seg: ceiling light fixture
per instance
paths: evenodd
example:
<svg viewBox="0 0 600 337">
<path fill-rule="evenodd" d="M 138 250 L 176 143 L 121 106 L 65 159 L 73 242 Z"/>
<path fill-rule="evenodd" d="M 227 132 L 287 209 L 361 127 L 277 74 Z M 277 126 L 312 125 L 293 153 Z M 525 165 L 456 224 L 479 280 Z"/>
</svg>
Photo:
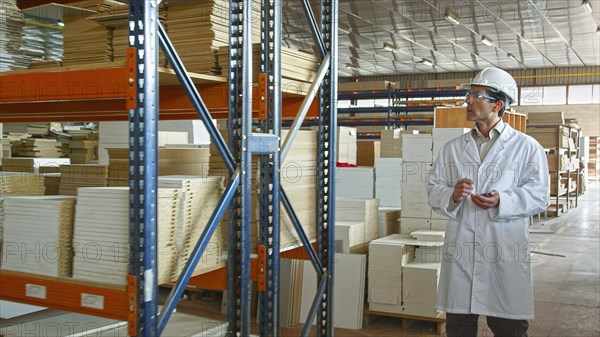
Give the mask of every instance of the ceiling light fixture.
<svg viewBox="0 0 600 337">
<path fill-rule="evenodd" d="M 582 6 L 583 6 L 586 12 L 591 13 L 592 13 L 592 9 L 591 5 L 588 0 L 583 0 L 582 2 Z"/>
<path fill-rule="evenodd" d="M 350 27 L 346 24 L 340 22 L 338 25 L 338 32 L 341 33 L 346 34 L 350 34 Z"/>
<path fill-rule="evenodd" d="M 448 7 L 445 11 L 445 15 L 444 18 L 449 22 L 455 25 L 460 25 L 460 23 L 458 15 L 455 13 L 449 8 Z"/>
<path fill-rule="evenodd" d="M 419 63 L 421 63 L 428 66 L 433 66 L 433 64 L 430 60 L 426 59 L 421 59 L 423 60 Z"/>
<path fill-rule="evenodd" d="M 483 43 L 488 46 L 492 46 L 493 45 L 492 41 L 493 41 L 492 39 L 485 35 L 482 35 L 481 38 L 482 43 Z"/>
<path fill-rule="evenodd" d="M 394 48 L 394 46 L 388 43 L 384 43 L 383 46 L 384 49 L 386 50 L 394 53 L 398 51 Z"/>
<path fill-rule="evenodd" d="M 518 62 L 516 58 L 512 53 L 508 53 L 507 56 L 508 58 L 514 61 Z"/>
</svg>

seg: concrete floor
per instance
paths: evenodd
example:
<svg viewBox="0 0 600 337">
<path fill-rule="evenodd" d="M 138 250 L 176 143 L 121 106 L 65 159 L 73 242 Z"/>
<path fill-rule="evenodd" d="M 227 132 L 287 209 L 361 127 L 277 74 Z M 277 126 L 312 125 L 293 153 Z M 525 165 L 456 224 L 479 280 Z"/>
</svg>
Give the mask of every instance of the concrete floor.
<svg viewBox="0 0 600 337">
<path fill-rule="evenodd" d="M 600 336 L 600 184 L 596 182 L 590 184 L 588 191 L 580 198 L 578 206 L 557 218 L 542 219 L 531 227 L 530 239 L 533 245 L 532 249 L 540 252 L 563 255 L 562 257 L 537 254 L 532 257 L 534 279 L 535 319 L 530 322 L 529 337 L 551 336 L 556 337 L 572 336 L 577 337 L 585 337 Z M 335 337 L 344 337 L 377 336 L 382 337 L 405 336 L 435 336 L 435 325 L 429 322 L 411 321 L 402 328 L 400 319 L 387 317 L 371 317 L 372 319 L 359 331 L 336 329 Z M 202 315 L 209 315 L 215 319 L 226 320 L 226 317 L 213 311 L 209 312 L 199 308 L 200 304 L 193 301 L 184 301 L 179 307 L 180 312 L 195 312 Z M 302 327 L 283 329 L 281 335 L 288 337 L 299 336 Z M 486 325 L 484 317 L 480 317 L 480 336 L 493 336 Z"/>
</svg>

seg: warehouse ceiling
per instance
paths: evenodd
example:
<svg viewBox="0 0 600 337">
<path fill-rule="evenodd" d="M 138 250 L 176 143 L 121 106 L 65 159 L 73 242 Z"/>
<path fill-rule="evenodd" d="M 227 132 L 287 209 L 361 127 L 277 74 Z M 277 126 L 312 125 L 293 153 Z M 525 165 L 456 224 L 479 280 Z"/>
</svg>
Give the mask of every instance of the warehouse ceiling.
<svg viewBox="0 0 600 337">
<path fill-rule="evenodd" d="M 600 65 L 600 33 L 598 29 L 600 21 L 600 0 L 502 0 L 496 1 L 474 0 L 339 0 L 339 31 L 338 64 L 340 77 L 445 72 L 474 71 L 491 66 L 509 69 L 586 66 Z M 284 45 L 302 50 L 314 51 L 312 34 L 299 1 L 283 1 L 283 31 Z M 318 14 L 319 2 L 310 0 L 314 12 Z"/>
</svg>

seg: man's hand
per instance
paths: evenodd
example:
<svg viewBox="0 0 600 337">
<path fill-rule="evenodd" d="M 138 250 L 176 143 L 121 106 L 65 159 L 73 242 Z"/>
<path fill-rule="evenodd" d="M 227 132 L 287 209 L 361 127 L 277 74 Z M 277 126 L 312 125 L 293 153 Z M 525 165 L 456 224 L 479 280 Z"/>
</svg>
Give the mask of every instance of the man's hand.
<svg viewBox="0 0 600 337">
<path fill-rule="evenodd" d="M 453 201 L 457 203 L 461 202 L 464 198 L 470 194 L 471 194 L 473 181 L 472 180 L 467 178 L 463 178 L 457 182 L 454 188 L 453 196 Z"/>
<path fill-rule="evenodd" d="M 499 204 L 499 194 L 497 191 L 493 190 L 488 193 L 484 195 L 480 194 L 472 195 L 471 198 L 472 202 L 477 206 L 483 209 L 489 209 L 497 207 Z"/>
</svg>

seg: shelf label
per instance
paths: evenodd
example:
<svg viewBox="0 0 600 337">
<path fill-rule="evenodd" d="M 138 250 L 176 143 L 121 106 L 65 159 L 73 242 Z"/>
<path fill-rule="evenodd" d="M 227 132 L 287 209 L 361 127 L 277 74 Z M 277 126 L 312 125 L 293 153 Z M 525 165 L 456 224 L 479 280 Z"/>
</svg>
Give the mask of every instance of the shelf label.
<svg viewBox="0 0 600 337">
<path fill-rule="evenodd" d="M 42 299 L 46 299 L 46 287 L 44 286 L 33 284 L 26 284 L 25 287 L 25 295 L 29 297 L 32 297 Z"/>
<path fill-rule="evenodd" d="M 81 306 L 83 307 L 87 307 L 102 310 L 104 309 L 104 296 L 91 294 L 81 293 Z"/>
</svg>

